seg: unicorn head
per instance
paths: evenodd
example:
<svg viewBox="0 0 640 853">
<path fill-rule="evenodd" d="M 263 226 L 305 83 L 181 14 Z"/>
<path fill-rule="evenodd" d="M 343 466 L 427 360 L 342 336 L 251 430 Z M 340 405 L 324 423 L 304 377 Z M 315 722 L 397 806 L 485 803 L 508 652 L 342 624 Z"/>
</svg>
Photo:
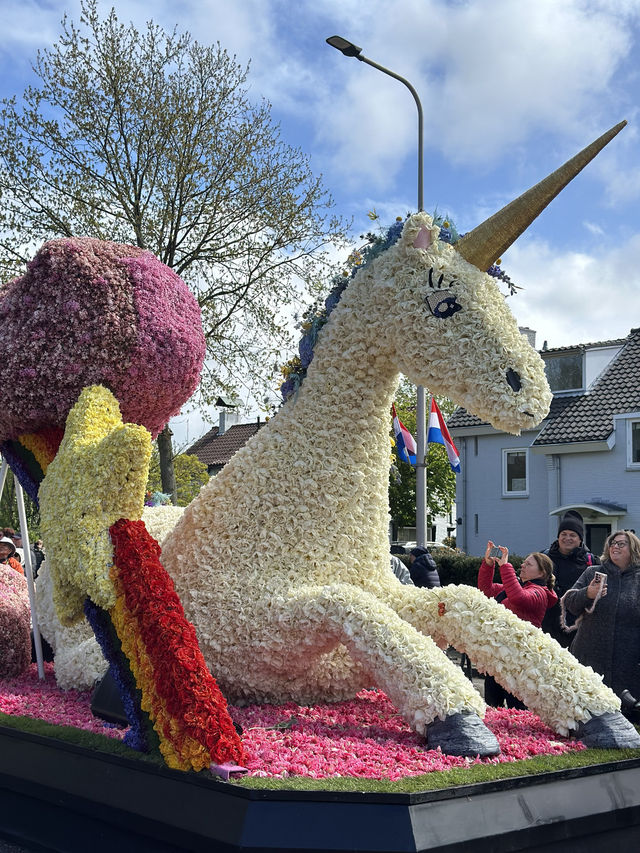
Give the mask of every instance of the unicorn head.
<svg viewBox="0 0 640 853">
<path fill-rule="evenodd" d="M 375 313 L 385 321 L 369 328 L 369 339 L 374 350 L 382 347 L 395 368 L 416 383 L 427 386 L 433 393 L 442 393 L 499 429 L 518 434 L 523 429 L 536 426 L 548 413 L 551 396 L 541 358 L 521 333 L 495 280 L 485 272 L 563 188 L 627 122 L 621 122 L 573 158 L 569 162 L 451 246 L 439 239 L 440 229 L 426 212 L 415 214 L 406 221 L 400 240 L 362 273 L 380 310 Z"/>
</svg>

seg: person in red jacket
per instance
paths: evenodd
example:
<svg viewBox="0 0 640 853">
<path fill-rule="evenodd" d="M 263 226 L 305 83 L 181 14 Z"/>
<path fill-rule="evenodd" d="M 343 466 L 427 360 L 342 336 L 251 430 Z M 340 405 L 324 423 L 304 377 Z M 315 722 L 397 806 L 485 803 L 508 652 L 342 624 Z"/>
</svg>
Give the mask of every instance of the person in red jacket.
<svg viewBox="0 0 640 853">
<path fill-rule="evenodd" d="M 490 540 L 478 575 L 478 587 L 487 597 L 494 598 L 522 619 L 540 627 L 546 611 L 557 603 L 558 598 L 554 590 L 553 563 L 547 555 L 537 552 L 528 555 L 521 565 L 519 580 L 513 567 L 508 561 L 508 548 L 500 547 L 500 556 L 491 558 L 490 554 L 496 546 Z M 507 707 L 525 709 L 523 703 L 509 693 L 490 676 L 485 677 L 485 701 L 490 705 L 501 708 L 506 700 Z M 502 583 L 494 583 L 493 579 L 496 565 L 498 566 Z"/>
</svg>

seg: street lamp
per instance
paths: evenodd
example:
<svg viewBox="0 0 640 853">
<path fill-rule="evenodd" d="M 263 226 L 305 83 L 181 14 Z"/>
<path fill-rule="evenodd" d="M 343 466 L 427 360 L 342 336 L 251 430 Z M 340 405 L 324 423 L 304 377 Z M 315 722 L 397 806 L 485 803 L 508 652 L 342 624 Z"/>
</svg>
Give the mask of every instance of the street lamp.
<svg viewBox="0 0 640 853">
<path fill-rule="evenodd" d="M 418 546 L 424 546 L 427 540 L 426 531 L 427 508 L 426 499 L 426 414 L 425 391 L 424 386 L 417 386 L 417 410 L 416 414 L 417 426 L 416 442 L 417 446 L 416 479 L 416 542 Z M 421 102 L 415 89 L 409 81 L 387 68 L 362 55 L 362 48 L 339 36 L 335 35 L 326 39 L 327 43 L 348 57 L 352 57 L 371 66 L 404 84 L 410 91 L 415 101 L 418 113 L 418 211 L 423 211 L 423 112 Z"/>
</svg>

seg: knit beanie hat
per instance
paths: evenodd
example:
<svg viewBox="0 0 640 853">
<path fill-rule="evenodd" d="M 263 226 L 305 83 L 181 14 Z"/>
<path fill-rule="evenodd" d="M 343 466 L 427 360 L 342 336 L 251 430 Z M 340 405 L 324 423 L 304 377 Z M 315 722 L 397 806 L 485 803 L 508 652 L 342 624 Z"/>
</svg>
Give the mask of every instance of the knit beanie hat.
<svg viewBox="0 0 640 853">
<path fill-rule="evenodd" d="M 418 546 L 411 549 L 409 553 L 417 558 L 425 554 L 430 553 L 426 547 Z"/>
<path fill-rule="evenodd" d="M 572 531 L 578 534 L 581 540 L 584 540 L 584 528 L 583 519 L 580 513 L 573 510 L 568 510 L 560 521 L 558 529 L 558 536 L 562 531 L 567 530 Z"/>
</svg>

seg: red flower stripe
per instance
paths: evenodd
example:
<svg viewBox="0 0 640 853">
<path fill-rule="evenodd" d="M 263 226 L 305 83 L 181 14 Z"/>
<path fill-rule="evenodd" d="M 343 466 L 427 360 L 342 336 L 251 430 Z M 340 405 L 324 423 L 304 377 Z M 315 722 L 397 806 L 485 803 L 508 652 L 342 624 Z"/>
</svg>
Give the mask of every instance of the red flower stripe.
<svg viewBox="0 0 640 853">
<path fill-rule="evenodd" d="M 212 762 L 220 764 L 230 761 L 241 765 L 244 759 L 242 744 L 227 710 L 227 704 L 215 680 L 208 670 L 200 650 L 193 625 L 187 620 L 171 579 L 161 564 L 159 545 L 148 533 L 143 522 L 120 519 L 110 530 L 113 543 L 115 568 L 112 574 L 121 606 L 128 616 L 117 615 L 126 635 L 135 635 L 137 646 L 137 667 L 140 671 L 149 712 L 156 717 L 155 725 L 160 738 L 169 740 L 181 760 L 200 770 Z M 120 638 L 130 644 L 130 638 Z"/>
<path fill-rule="evenodd" d="M 140 639 L 136 621 L 126 609 L 122 587 L 117 568 L 114 568 L 111 573 L 117 592 L 116 604 L 110 612 L 111 619 L 122 646 L 122 649 L 128 660 L 137 685 L 142 694 L 141 706 L 149 715 L 154 724 L 154 728 L 159 734 L 159 748 L 168 766 L 174 769 L 188 770 L 193 766 L 182 759 L 164 732 L 170 730 L 168 723 L 169 718 L 155 690 L 153 668 Z"/>
</svg>

